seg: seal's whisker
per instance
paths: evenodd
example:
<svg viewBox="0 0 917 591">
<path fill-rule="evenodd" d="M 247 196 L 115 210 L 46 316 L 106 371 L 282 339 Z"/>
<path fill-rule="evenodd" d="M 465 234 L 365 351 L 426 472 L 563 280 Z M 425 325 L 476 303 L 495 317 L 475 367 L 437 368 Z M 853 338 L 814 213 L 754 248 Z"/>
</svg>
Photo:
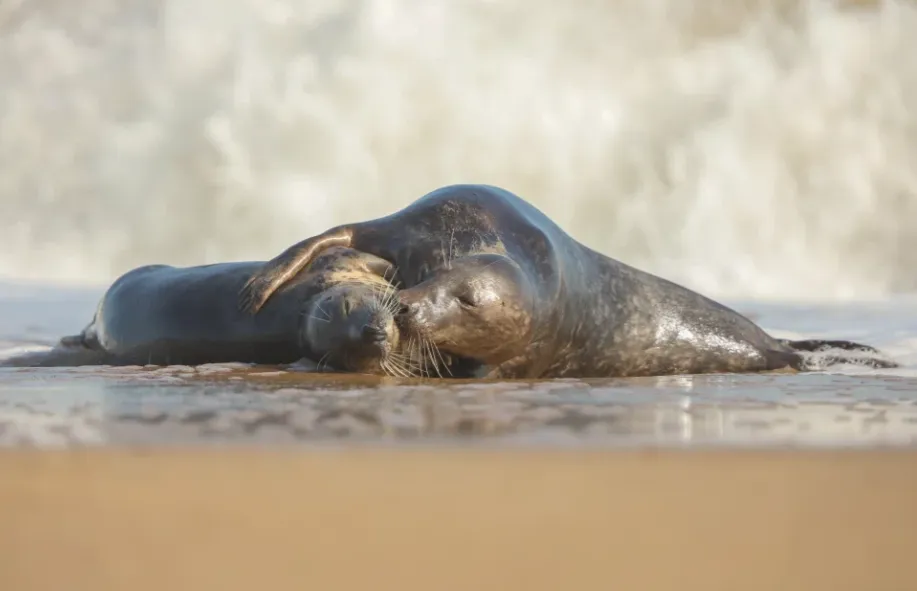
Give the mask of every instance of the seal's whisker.
<svg viewBox="0 0 917 591">
<path fill-rule="evenodd" d="M 432 373 L 429 367 L 429 358 L 423 341 L 418 341 L 418 354 L 421 362 L 422 368 L 422 374 L 426 377 L 432 377 Z"/>
<path fill-rule="evenodd" d="M 391 352 L 386 360 L 388 362 L 393 366 L 397 367 L 401 372 L 403 377 L 413 377 L 414 373 L 416 369 L 412 363 L 400 353 Z"/>
<path fill-rule="evenodd" d="M 383 274 L 383 279 L 390 285 L 394 288 L 394 280 L 398 272 L 398 267 L 392 264 Z M 388 276 L 390 271 L 391 277 Z"/>
<path fill-rule="evenodd" d="M 426 352 L 425 357 L 429 358 L 430 363 L 433 369 L 436 373 L 438 377 L 442 379 L 443 377 L 440 371 L 436 356 L 436 351 L 433 344 L 431 340 L 427 339 L 424 339 L 424 344 Z"/>
<path fill-rule="evenodd" d="M 322 372 L 322 368 L 323 364 L 331 354 L 331 351 L 328 351 L 322 356 L 316 364 L 316 369 L 320 372 Z"/>
<path fill-rule="evenodd" d="M 429 340 L 429 346 L 434 358 L 434 363 L 437 368 L 437 373 L 441 379 L 443 376 L 439 368 L 445 369 L 451 378 L 452 373 L 450 369 L 437 345 L 431 340 Z"/>
<path fill-rule="evenodd" d="M 406 364 L 393 360 L 391 360 L 391 364 L 395 369 L 400 377 L 404 377 L 407 378 L 412 377 L 412 373 L 410 369 Z"/>
<path fill-rule="evenodd" d="M 444 376 L 441 370 L 444 368 L 444 364 L 440 362 L 438 349 L 436 347 L 430 340 L 428 346 L 433 365 L 438 377 L 442 379 Z"/>
<path fill-rule="evenodd" d="M 400 307 L 400 303 L 395 290 L 393 290 L 391 294 L 390 298 L 387 303 L 390 311 L 394 314 L 398 312 Z"/>
<path fill-rule="evenodd" d="M 384 373 L 388 375 L 396 377 L 400 377 L 397 367 L 393 364 L 391 364 L 388 360 L 384 360 L 380 362 L 380 366 Z"/>
<path fill-rule="evenodd" d="M 395 315 L 397 311 L 395 302 L 391 301 L 385 301 L 381 303 L 380 309 L 386 312 L 391 315 Z"/>
<path fill-rule="evenodd" d="M 442 262 L 444 268 L 448 269 L 448 264 L 447 253 L 445 245 L 442 237 L 440 237 L 440 255 Z"/>
<path fill-rule="evenodd" d="M 432 352 L 430 347 L 430 343 L 428 339 L 423 339 L 424 354 L 424 358 L 427 364 L 438 374 L 438 370 L 436 366 L 435 358 L 433 357 Z M 428 374 L 432 377 L 432 372 L 428 368 Z"/>
<path fill-rule="evenodd" d="M 374 283 L 370 286 L 374 292 L 382 294 L 381 298 L 387 293 L 391 286 L 391 283 L 386 282 L 385 284 L 379 283 Z"/>
<path fill-rule="evenodd" d="M 409 364 L 406 361 L 403 366 L 407 375 L 405 377 L 413 377 L 417 376 L 418 371 L 416 367 Z"/>
<path fill-rule="evenodd" d="M 430 376 L 429 367 L 429 361 L 427 353 L 426 344 L 425 340 L 422 339 L 418 341 L 418 354 L 421 362 L 423 374 L 426 376 Z"/>
<path fill-rule="evenodd" d="M 384 287 L 384 293 L 388 299 L 389 298 L 392 297 L 396 290 L 396 288 L 394 284 L 390 282 L 385 286 Z"/>
<path fill-rule="evenodd" d="M 313 314 L 309 314 L 309 318 L 314 320 L 326 323 L 331 323 L 330 319 L 322 318 L 319 317 Z"/>
<path fill-rule="evenodd" d="M 390 352 L 386 357 L 386 358 L 395 359 L 401 361 L 403 361 L 407 359 L 403 354 L 396 352 Z"/>
<path fill-rule="evenodd" d="M 426 351 L 424 347 L 424 339 L 418 339 L 417 346 L 417 354 L 421 367 L 422 375 L 427 376 L 429 375 L 427 365 Z"/>
<path fill-rule="evenodd" d="M 388 303 L 388 307 L 387 309 L 393 316 L 398 314 L 400 306 L 399 302 L 396 298 L 392 298 L 392 300 Z"/>
<path fill-rule="evenodd" d="M 401 367 L 396 364 L 392 363 L 388 365 L 390 373 L 396 377 L 409 377 L 409 374 Z"/>
<path fill-rule="evenodd" d="M 449 248 L 449 252 L 447 260 L 445 265 L 447 270 L 451 269 L 451 265 L 453 258 L 453 249 L 455 229 L 455 223 L 453 225 L 450 236 Z"/>
<path fill-rule="evenodd" d="M 409 357 L 403 353 L 395 351 L 393 351 L 388 354 L 389 357 L 396 358 L 402 360 L 410 359 L 410 357 Z"/>
<path fill-rule="evenodd" d="M 430 345 L 432 349 L 435 353 L 439 360 L 442 367 L 449 375 L 451 378 L 452 374 L 451 369 L 445 359 L 441 351 L 437 345 L 431 340 Z"/>
<path fill-rule="evenodd" d="M 413 349 L 413 345 L 414 339 L 412 337 L 404 348 L 402 353 L 400 353 L 406 360 L 410 360 L 410 362 L 415 369 L 415 371 L 419 372 L 419 368 L 417 366 L 415 357 Z"/>
<path fill-rule="evenodd" d="M 426 370 L 422 354 L 419 340 L 412 337 L 409 343 L 408 349 L 411 357 L 417 368 L 417 370 L 420 376 L 426 376 Z"/>
<path fill-rule="evenodd" d="M 417 372 L 419 368 L 412 360 L 401 355 L 395 354 L 390 354 L 390 359 L 401 367 L 408 371 L 409 376 L 413 376 Z"/>
<path fill-rule="evenodd" d="M 378 310 L 386 310 L 394 315 L 397 311 L 396 287 L 390 283 L 384 286 L 376 284 L 372 286 L 374 294 L 378 299 L 374 299 L 373 303 L 378 306 Z"/>
<path fill-rule="evenodd" d="M 381 300 L 376 291 L 374 287 L 372 291 L 372 296 L 369 300 L 367 306 L 372 312 L 377 312 L 382 309 Z"/>
<path fill-rule="evenodd" d="M 327 320 L 330 320 L 331 318 L 330 314 L 325 310 L 323 309 L 321 303 L 317 301 L 315 307 L 317 307 L 315 308 L 325 316 Z"/>
<path fill-rule="evenodd" d="M 396 286 L 390 284 L 390 285 L 386 292 L 386 299 L 384 300 L 387 307 L 391 312 L 393 314 L 397 313 L 399 306 L 397 295 L 397 290 Z"/>
</svg>

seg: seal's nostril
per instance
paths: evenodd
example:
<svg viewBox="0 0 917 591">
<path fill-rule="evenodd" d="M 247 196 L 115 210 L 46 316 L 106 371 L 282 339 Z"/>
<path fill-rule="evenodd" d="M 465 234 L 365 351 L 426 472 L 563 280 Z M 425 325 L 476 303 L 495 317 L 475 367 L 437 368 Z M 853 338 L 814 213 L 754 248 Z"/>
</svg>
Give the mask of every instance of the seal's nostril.
<svg viewBox="0 0 917 591">
<path fill-rule="evenodd" d="M 370 325 L 363 326 L 362 334 L 364 341 L 372 343 L 375 342 L 382 342 L 386 340 L 386 334 L 385 330 L 379 327 Z"/>
<path fill-rule="evenodd" d="M 410 310 L 408 305 L 404 304 L 403 304 L 399 307 L 398 312 L 398 314 L 403 316 L 408 314 Z"/>
</svg>

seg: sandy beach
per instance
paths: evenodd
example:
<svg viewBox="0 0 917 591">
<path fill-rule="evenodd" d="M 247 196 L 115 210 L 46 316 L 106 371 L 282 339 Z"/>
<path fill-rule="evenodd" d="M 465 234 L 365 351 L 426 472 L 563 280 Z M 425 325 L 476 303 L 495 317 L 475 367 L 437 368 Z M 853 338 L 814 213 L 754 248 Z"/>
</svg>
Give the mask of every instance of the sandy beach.
<svg viewBox="0 0 917 591">
<path fill-rule="evenodd" d="M 917 179 L 917 61 L 917 4 L 908 0 L 823 2 L 674 0 L 557 3 L 549 0 L 328 2 L 237 0 L 0 2 L 0 359 L 41 350 L 87 325 L 104 290 L 120 275 L 140 265 L 268 260 L 299 240 L 338 225 L 388 215 L 439 186 L 469 182 L 500 185 L 530 201 L 586 246 L 727 304 L 778 337 L 848 339 L 873 345 L 901 365 L 887 370 L 844 364 L 806 373 L 516 382 L 413 381 L 310 373 L 299 367 L 202 366 L 52 369 L 0 368 L 0 591 L 223 589 L 569 591 L 914 591 L 917 581 L 910 559 L 917 547 Z"/>
<path fill-rule="evenodd" d="M 185 451 L 2 452 L 0 458 L 3 484 L 0 488 L 0 586 L 19 591 L 54 589 L 237 589 L 268 588 L 454 590 L 656 589 L 661 590 L 905 590 L 917 587 L 917 575 L 908 563 L 917 541 L 917 454 L 912 451 L 474 451 L 454 449 L 447 451 Z"/>
<path fill-rule="evenodd" d="M 196 368 L 92 368 L 81 370 L 4 370 L 0 375 L 0 474 L 0 587 L 8 590 L 250 588 L 551 590 L 558 589 L 798 590 L 913 589 L 917 579 L 906 561 L 917 544 L 917 409 L 912 378 L 869 375 L 684 376 L 643 380 L 409 383 L 366 377 L 320 375 L 261 367 L 207 366 Z"/>
<path fill-rule="evenodd" d="M 906 559 L 917 545 L 917 408 L 911 303 L 890 306 L 801 307 L 748 304 L 755 317 L 777 332 L 827 335 L 842 333 L 873 339 L 903 362 L 901 368 L 879 371 L 843 365 L 830 372 L 681 376 L 623 380 L 563 380 L 500 382 L 416 380 L 311 373 L 301 368 L 223 364 L 193 367 L 0 368 L 0 589 L 250 589 L 256 587 L 338 589 L 540 589 L 907 590 L 917 586 Z M 78 329 L 94 303 L 93 294 L 19 287 L 0 299 L 7 355 L 46 347 L 55 337 Z"/>
</svg>

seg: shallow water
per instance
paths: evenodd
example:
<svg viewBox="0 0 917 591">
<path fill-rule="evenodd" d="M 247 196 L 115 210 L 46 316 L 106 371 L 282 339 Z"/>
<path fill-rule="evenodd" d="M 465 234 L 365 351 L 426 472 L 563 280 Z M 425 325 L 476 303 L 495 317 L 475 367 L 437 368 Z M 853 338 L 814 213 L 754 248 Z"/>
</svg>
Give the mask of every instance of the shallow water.
<svg viewBox="0 0 917 591">
<path fill-rule="evenodd" d="M 4 445 L 33 445 L 297 443 L 385 443 L 537 445 L 739 445 L 810 444 L 814 445 L 911 444 L 917 441 L 917 388 L 913 379 L 887 376 L 802 375 L 690 376 L 660 379 L 474 383 L 367 379 L 226 368 L 98 369 L 78 371 L 6 371 L 0 374 L 0 442 Z"/>
<path fill-rule="evenodd" d="M 636 379 L 481 382 L 450 380 L 401 380 L 365 376 L 314 374 L 303 368 L 251 367 L 242 364 L 128 368 L 0 369 L 0 446 L 230 444 L 417 444 L 598 446 L 663 445 L 897 445 L 917 442 L 917 301 L 903 298 L 865 304 L 798 306 L 756 302 L 729 302 L 778 336 L 845 337 L 874 344 L 903 365 L 891 371 L 849 366 L 832 367 L 830 372 L 687 376 Z M 102 289 L 75 290 L 22 284 L 0 284 L 0 356 L 46 347 L 61 335 L 78 331 L 90 316 Z"/>
<path fill-rule="evenodd" d="M 917 398 L 917 298 L 890 295 L 916 290 L 917 177 L 914 173 L 917 61 L 900 58 L 913 52 L 917 6 L 904 0 L 722 3 L 702 0 L 565 4 L 543 1 L 467 2 L 397 0 L 388 3 L 221 0 L 217 11 L 181 0 L 122 3 L 90 0 L 79 3 L 13 3 L 1 12 L 0 68 L 5 90 L 0 106 L 0 209 L 0 275 L 14 279 L 0 284 L 0 356 L 48 346 L 88 322 L 104 285 L 132 267 L 153 262 L 183 264 L 270 258 L 295 241 L 334 225 L 389 214 L 439 185 L 479 181 L 503 186 L 532 201 L 573 236 L 602 252 L 718 299 L 748 297 L 728 302 L 779 336 L 849 338 L 877 346 L 903 365 L 892 372 L 851 366 L 801 375 L 679 377 L 661 380 L 495 384 L 393 383 L 292 372 L 273 377 L 226 371 L 92 369 L 79 371 L 0 370 L 0 441 L 50 444 L 158 441 L 396 441 L 661 443 L 898 442 L 910 440 L 912 398 Z M 83 289 L 27 284 L 21 278 L 97 285 Z M 844 303 L 767 303 L 775 298 Z"/>
<path fill-rule="evenodd" d="M 893 371 L 851 366 L 804 374 L 678 376 L 656 379 L 482 383 L 395 380 L 226 365 L 192 368 L 0 369 L 0 447 L 93 447 L 92 453 L 0 453 L 0 589 L 133 589 L 295 587 L 371 589 L 387 574 L 403 589 L 735 589 L 884 589 L 916 589 L 907 551 L 916 547 L 914 441 L 917 429 L 917 75 L 917 3 L 907 0 L 617 0 L 609 2 L 402 0 L 200 0 L 40 2 L 0 2 L 0 357 L 48 346 L 87 323 L 105 286 L 132 267 L 153 263 L 188 265 L 271 258 L 296 241 L 336 225 L 390 214 L 428 191 L 450 183 L 479 182 L 504 186 L 535 204 L 572 236 L 601 252 L 730 304 L 778 336 L 852 339 L 875 345 L 902 364 Z M 787 453 L 619 453 L 631 447 L 790 447 Z M 276 453 L 279 447 L 371 447 L 371 453 Z M 796 447 L 882 446 L 881 453 L 800 453 Z M 615 453 L 566 453 L 593 447 L 614 448 Z M 212 450 L 151 451 L 188 444 Z M 379 453 L 379 447 L 411 448 L 411 453 Z"/>
</svg>

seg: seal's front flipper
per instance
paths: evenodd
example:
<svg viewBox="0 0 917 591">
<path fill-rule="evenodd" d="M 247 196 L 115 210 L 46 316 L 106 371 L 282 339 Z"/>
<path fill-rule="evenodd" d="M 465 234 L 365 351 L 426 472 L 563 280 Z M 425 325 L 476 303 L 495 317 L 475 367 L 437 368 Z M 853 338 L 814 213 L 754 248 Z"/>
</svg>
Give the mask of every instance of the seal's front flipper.
<svg viewBox="0 0 917 591">
<path fill-rule="evenodd" d="M 58 343 L 58 347 L 71 348 L 84 348 L 94 350 L 104 350 L 99 341 L 95 326 L 95 317 L 83 330 L 82 332 L 76 335 L 70 335 L 62 337 Z"/>
<path fill-rule="evenodd" d="M 60 340 L 59 345 L 65 347 L 81 347 L 85 346 L 84 338 L 82 333 L 77 335 L 71 335 L 63 337 Z"/>
<path fill-rule="evenodd" d="M 282 253 L 269 261 L 246 282 L 239 294 L 239 306 L 240 310 L 256 314 L 276 291 L 309 265 L 318 253 L 333 246 L 350 247 L 353 234 L 349 228 L 341 226 L 327 231 L 317 236 L 306 239 L 288 248 Z"/>
</svg>

